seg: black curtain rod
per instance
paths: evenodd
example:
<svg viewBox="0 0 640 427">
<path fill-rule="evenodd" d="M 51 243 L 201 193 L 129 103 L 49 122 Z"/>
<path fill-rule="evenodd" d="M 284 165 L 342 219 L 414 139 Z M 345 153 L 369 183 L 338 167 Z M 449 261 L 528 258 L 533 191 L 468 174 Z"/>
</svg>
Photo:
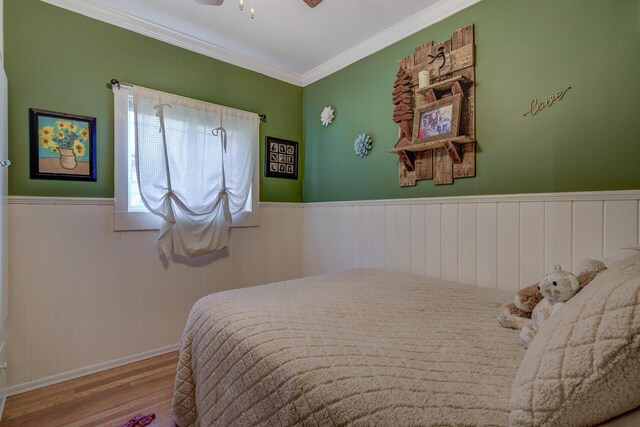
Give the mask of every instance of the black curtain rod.
<svg viewBox="0 0 640 427">
<path fill-rule="evenodd" d="M 133 86 L 132 84 L 124 82 L 120 82 L 119 80 L 115 79 L 111 79 L 110 83 L 112 87 L 116 86 L 119 90 L 120 89 L 122 85 L 127 86 Z M 267 115 L 265 114 L 258 114 L 259 117 L 261 122 L 266 122 L 267 120 Z"/>
</svg>

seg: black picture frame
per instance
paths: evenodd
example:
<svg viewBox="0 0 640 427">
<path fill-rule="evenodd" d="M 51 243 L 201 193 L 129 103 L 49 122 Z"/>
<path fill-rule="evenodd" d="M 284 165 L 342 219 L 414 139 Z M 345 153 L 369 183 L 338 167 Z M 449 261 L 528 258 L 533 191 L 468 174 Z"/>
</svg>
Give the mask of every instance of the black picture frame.
<svg viewBox="0 0 640 427">
<path fill-rule="evenodd" d="M 265 139 L 265 167 L 264 171 L 266 177 L 280 178 L 297 180 L 298 176 L 298 142 L 267 136 Z"/>
<path fill-rule="evenodd" d="M 96 118 L 94 117 L 63 113 L 45 110 L 30 108 L 30 179 L 70 180 L 83 181 L 97 181 L 96 145 Z M 58 138 L 58 132 L 63 132 L 64 138 Z M 51 126 L 54 133 L 48 134 Z"/>
</svg>

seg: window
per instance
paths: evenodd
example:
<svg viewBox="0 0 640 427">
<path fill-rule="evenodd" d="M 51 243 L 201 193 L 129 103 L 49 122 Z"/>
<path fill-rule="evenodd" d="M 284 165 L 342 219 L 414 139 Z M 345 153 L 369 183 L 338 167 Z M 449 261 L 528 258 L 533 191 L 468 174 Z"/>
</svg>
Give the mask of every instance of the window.
<svg viewBox="0 0 640 427">
<path fill-rule="evenodd" d="M 122 85 L 120 89 L 114 87 L 114 193 L 115 197 L 114 230 L 147 230 L 160 229 L 163 222 L 161 218 L 148 211 L 143 201 L 139 191 L 135 154 L 135 139 L 136 133 L 133 100 L 133 91 L 131 87 Z M 254 163 L 250 194 L 246 204 L 241 211 L 233 215 L 233 227 L 259 226 L 259 162 L 257 158 Z M 153 131 L 158 132 L 157 118 L 149 117 L 148 125 L 139 122 L 139 126 L 154 127 Z M 228 171 L 233 169 L 234 155 L 225 156 L 225 167 Z M 184 126 L 184 123 L 168 120 L 165 127 L 176 129 Z M 227 132 L 228 146 L 233 143 L 234 132 Z M 203 133 L 212 130 L 202 128 Z"/>
</svg>

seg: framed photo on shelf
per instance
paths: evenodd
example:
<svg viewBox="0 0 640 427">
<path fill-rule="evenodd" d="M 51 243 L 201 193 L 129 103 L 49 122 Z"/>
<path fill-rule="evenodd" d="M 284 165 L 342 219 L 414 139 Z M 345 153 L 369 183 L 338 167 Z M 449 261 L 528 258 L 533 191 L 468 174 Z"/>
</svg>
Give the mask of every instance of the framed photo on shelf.
<svg viewBox="0 0 640 427">
<path fill-rule="evenodd" d="M 414 118 L 413 134 L 414 144 L 435 141 L 458 136 L 459 132 L 462 96 L 458 94 L 432 102 L 415 109 Z"/>
<path fill-rule="evenodd" d="M 290 179 L 298 179 L 298 143 L 294 141 L 290 141 L 267 136 L 265 139 L 266 143 L 265 151 L 266 155 L 265 162 L 265 176 L 270 177 Z"/>
<path fill-rule="evenodd" d="M 76 180 L 87 181 L 96 181 L 96 118 L 35 109 L 30 109 L 30 174 L 32 179 Z"/>
</svg>

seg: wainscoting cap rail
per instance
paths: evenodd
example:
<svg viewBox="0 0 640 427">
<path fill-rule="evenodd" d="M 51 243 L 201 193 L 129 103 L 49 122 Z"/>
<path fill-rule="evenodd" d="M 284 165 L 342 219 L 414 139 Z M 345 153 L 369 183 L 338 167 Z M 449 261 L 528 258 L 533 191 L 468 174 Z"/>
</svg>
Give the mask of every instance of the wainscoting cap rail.
<svg viewBox="0 0 640 427">
<path fill-rule="evenodd" d="M 259 204 L 260 207 L 269 207 L 294 208 L 302 208 L 306 205 L 305 204 L 300 202 L 262 202 L 262 200 Z"/>
<path fill-rule="evenodd" d="M 637 200 L 640 196 L 640 190 L 616 190 L 614 191 L 596 191 L 574 192 L 542 193 L 465 196 L 432 197 L 416 198 L 367 200 L 345 201 L 312 202 L 302 204 L 306 207 L 356 206 L 397 205 L 436 204 L 485 203 L 524 202 L 559 201 L 626 200 Z"/>
<path fill-rule="evenodd" d="M 114 205 L 114 198 L 100 198 L 78 197 L 51 197 L 29 196 L 8 196 L 8 204 L 29 204 L 33 205 L 37 204 L 42 205 Z"/>
<path fill-rule="evenodd" d="M 114 205 L 114 198 L 98 198 L 76 197 L 55 197 L 33 196 L 8 196 L 8 204 L 49 205 Z M 303 203 L 291 202 L 260 202 L 259 207 L 276 207 L 299 208 L 303 206 Z"/>
<path fill-rule="evenodd" d="M 435 197 L 413 198 L 367 200 L 345 201 L 312 202 L 308 203 L 288 202 L 260 202 L 260 207 L 287 207 L 292 208 L 315 207 L 348 206 L 402 205 L 428 204 L 467 203 L 530 202 L 551 201 L 636 200 L 640 198 L 640 190 L 618 190 L 614 191 L 597 191 L 575 192 L 516 194 L 492 195 Z M 34 204 L 57 205 L 114 205 L 114 198 L 64 197 L 19 196 L 8 196 L 8 204 Z"/>
</svg>

